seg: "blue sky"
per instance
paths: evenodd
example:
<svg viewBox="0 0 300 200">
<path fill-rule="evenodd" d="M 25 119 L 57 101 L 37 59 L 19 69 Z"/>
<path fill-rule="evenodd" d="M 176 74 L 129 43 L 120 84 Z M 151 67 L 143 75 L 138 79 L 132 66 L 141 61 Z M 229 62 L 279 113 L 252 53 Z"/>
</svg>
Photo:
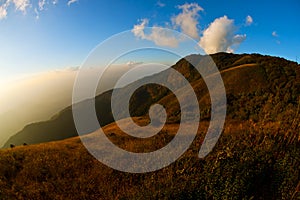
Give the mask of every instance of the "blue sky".
<svg viewBox="0 0 300 200">
<path fill-rule="evenodd" d="M 192 30 L 184 27 L 183 19 L 190 16 L 196 21 L 197 35 L 193 38 L 199 41 L 203 38 L 202 44 L 207 49 L 213 46 L 210 52 L 217 51 L 221 48 L 238 53 L 259 53 L 283 57 L 292 60 L 300 59 L 300 28 L 299 24 L 300 14 L 300 2 L 296 0 L 284 1 L 249 1 L 231 0 L 223 1 L 219 0 L 195 1 L 171 1 L 167 0 L 153 1 L 142 1 L 104 0 L 100 1 L 92 0 L 13 0 L 0 0 L 0 78 L 23 74 L 42 72 L 47 70 L 67 68 L 81 65 L 92 49 L 109 37 L 120 32 L 133 29 L 135 25 L 140 25 L 147 20 L 147 26 L 152 26 L 174 28 L 179 31 Z M 223 34 L 232 42 L 224 47 L 217 48 L 218 44 L 212 44 L 212 38 L 216 37 L 222 40 L 220 35 L 212 35 L 225 23 L 229 23 L 224 29 L 233 29 Z M 189 5 L 193 3 L 194 7 L 190 7 L 186 15 L 179 15 L 184 13 L 184 8 L 177 6 L 184 5 Z M 141 35 L 137 32 L 137 37 L 144 39 Z M 194 16 L 192 8 L 196 10 Z M 193 28 L 193 24 L 188 25 Z M 248 23 L 246 20 L 248 15 Z"/>
</svg>

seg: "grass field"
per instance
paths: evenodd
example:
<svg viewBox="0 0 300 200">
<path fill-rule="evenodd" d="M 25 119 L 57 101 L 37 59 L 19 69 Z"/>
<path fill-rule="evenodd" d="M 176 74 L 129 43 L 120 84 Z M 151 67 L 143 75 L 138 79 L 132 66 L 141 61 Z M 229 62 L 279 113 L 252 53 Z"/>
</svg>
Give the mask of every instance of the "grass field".
<svg viewBox="0 0 300 200">
<path fill-rule="evenodd" d="M 79 137 L 72 138 L 66 140 L 35 145 L 16 147 L 12 149 L 2 150 L 0 154 L 0 199 L 158 199 L 274 199 L 296 199 L 300 197 L 300 167 L 300 156 L 299 127 L 295 130 L 290 130 L 289 127 L 281 128 L 275 123 L 269 124 L 263 127 L 250 121 L 241 122 L 231 121 L 226 124 L 224 131 L 214 151 L 204 159 L 199 159 L 197 156 L 208 122 L 201 123 L 197 137 L 187 152 L 171 165 L 158 171 L 144 174 L 131 174 L 114 170 L 102 164 L 90 155 L 82 144 Z M 127 150 L 135 152 L 143 152 L 152 151 L 164 145 L 170 141 L 176 132 L 179 124 L 167 124 L 157 136 L 149 139 L 135 139 L 122 133 L 114 123 L 104 127 L 104 133 L 117 145 Z M 138 124 L 146 124 L 148 119 L 142 118 L 134 118 Z M 93 133 L 84 137 L 93 138 Z M 289 130 L 291 135 L 284 135 Z"/>
</svg>

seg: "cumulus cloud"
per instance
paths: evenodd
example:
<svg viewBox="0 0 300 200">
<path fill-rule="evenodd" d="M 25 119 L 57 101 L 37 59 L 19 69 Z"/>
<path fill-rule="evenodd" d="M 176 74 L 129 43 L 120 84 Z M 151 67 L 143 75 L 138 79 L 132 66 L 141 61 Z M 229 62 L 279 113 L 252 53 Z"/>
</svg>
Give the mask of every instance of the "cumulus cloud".
<svg viewBox="0 0 300 200">
<path fill-rule="evenodd" d="M 142 19 L 140 24 L 134 25 L 134 26 L 132 30 L 132 31 L 134 34 L 136 36 L 140 38 L 145 39 L 145 35 L 144 30 L 145 28 L 148 24 L 149 20 L 147 19 Z"/>
<path fill-rule="evenodd" d="M 249 14 L 246 18 L 246 25 L 249 26 L 253 23 L 253 19 Z"/>
<path fill-rule="evenodd" d="M 201 11 L 205 10 L 196 3 L 187 4 L 186 2 L 186 4 L 177 7 L 182 10 L 182 12 L 176 16 L 174 16 L 171 20 L 173 24 L 176 27 L 180 27 L 181 31 L 186 34 L 193 38 L 197 39 L 199 38 L 198 27 L 197 29 L 198 24 L 198 20 L 197 20 L 199 15 L 198 14 L 199 11 Z"/>
<path fill-rule="evenodd" d="M 276 31 L 273 31 L 272 34 L 273 37 L 278 37 L 278 35 Z"/>
<path fill-rule="evenodd" d="M 69 6 L 74 3 L 78 1 L 79 0 L 69 0 L 67 4 Z"/>
<path fill-rule="evenodd" d="M 202 30 L 198 29 L 198 24 L 199 12 L 205 10 L 195 2 L 190 4 L 186 3 L 177 7 L 182 10 L 179 14 L 174 16 L 170 19 L 174 28 L 177 29 L 195 39 L 199 40 L 198 45 L 203 48 L 206 53 L 211 54 L 219 52 L 234 52 L 234 49 L 246 39 L 246 34 L 236 34 L 238 27 L 234 23 L 234 19 L 229 19 L 226 15 L 222 17 L 215 19 L 206 29 Z M 132 31 L 135 36 L 142 39 L 153 41 L 157 45 L 162 46 L 177 47 L 180 42 L 185 40 L 182 38 L 176 37 L 167 29 L 162 28 L 164 27 L 155 26 L 145 31 L 149 21 L 148 19 L 143 19 L 140 24 L 134 25 Z M 246 25 L 250 25 L 253 23 L 253 19 L 249 14 L 246 18 Z"/>
<path fill-rule="evenodd" d="M 172 17 L 171 20 L 172 23 L 175 28 L 178 28 L 184 33 L 195 39 L 199 39 L 198 20 L 197 20 L 199 16 L 198 12 L 205 10 L 196 3 L 187 4 L 187 3 L 179 6 L 177 7 L 183 11 L 177 15 Z M 153 41 L 156 45 L 163 46 L 173 47 L 177 47 L 181 39 L 175 37 L 172 32 L 167 29 L 162 28 L 164 27 L 155 26 L 151 28 L 151 32 L 147 34 L 145 32 L 145 28 L 148 24 L 149 20 L 147 19 L 143 19 L 140 24 L 134 25 L 132 31 L 135 36 L 139 38 L 148 40 Z M 157 4 L 161 3 L 160 0 Z"/>
<path fill-rule="evenodd" d="M 132 32 L 136 37 L 147 40 L 152 41 L 157 45 L 161 46 L 176 47 L 177 47 L 179 42 L 177 38 L 173 35 L 172 31 L 169 31 L 169 29 L 165 29 L 161 27 L 157 26 L 152 27 L 150 33 L 145 33 L 145 29 L 148 24 L 149 20 L 147 19 L 143 19 L 140 24 L 134 25 Z"/>
<path fill-rule="evenodd" d="M 234 24 L 234 20 L 230 19 L 229 20 L 227 16 L 223 16 L 223 17 L 218 18 L 213 21 L 206 30 L 203 31 L 203 35 L 200 39 L 199 44 L 205 51 L 206 53 L 210 54 L 218 52 L 234 52 L 233 46 L 236 46 L 243 42 L 246 38 L 246 35 L 236 35 L 237 28 Z"/>
</svg>

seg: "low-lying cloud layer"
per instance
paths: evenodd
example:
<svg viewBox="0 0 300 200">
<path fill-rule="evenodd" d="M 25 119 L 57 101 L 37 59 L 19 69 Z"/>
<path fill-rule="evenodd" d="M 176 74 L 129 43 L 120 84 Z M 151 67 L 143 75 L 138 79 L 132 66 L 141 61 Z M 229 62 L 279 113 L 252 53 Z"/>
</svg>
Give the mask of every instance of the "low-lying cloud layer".
<svg viewBox="0 0 300 200">
<path fill-rule="evenodd" d="M 196 3 L 187 3 L 177 7 L 182 11 L 177 15 L 173 16 L 170 20 L 174 28 L 179 30 L 194 39 L 198 40 L 199 46 L 203 48 L 206 53 L 211 54 L 219 52 L 234 52 L 235 48 L 240 44 L 246 39 L 246 34 L 236 34 L 238 31 L 238 27 L 234 24 L 234 20 L 230 19 L 226 16 L 220 17 L 216 19 L 204 30 L 200 30 L 199 25 L 199 12 L 205 10 Z M 180 42 L 180 38 L 174 36 L 171 31 L 167 31 L 161 27 L 156 26 L 152 27 L 149 34 L 145 34 L 145 29 L 149 22 L 149 19 L 142 19 L 140 24 L 134 25 L 132 31 L 137 38 L 153 41 L 157 45 L 162 46 L 177 47 Z M 246 18 L 246 26 L 253 24 L 253 19 L 249 14 Z"/>
<path fill-rule="evenodd" d="M 79 67 L 70 67 L 65 69 L 57 70 L 5 80 L 0 80 L 0 120 L 1 124 L 0 129 L 0 148 L 4 144 L 9 137 L 21 130 L 24 126 L 34 122 L 47 120 L 66 107 L 72 104 L 72 93 L 74 84 Z M 103 75 L 97 89 L 97 94 L 103 93 L 103 92 L 113 88 L 115 84 L 124 73 L 142 63 L 131 61 L 124 64 L 113 65 L 106 70 Z M 87 80 L 93 75 L 97 73 L 98 69 L 96 68 L 87 68 L 84 72 L 84 76 Z M 143 73 L 139 76 L 134 74 L 128 82 L 124 82 L 124 85 L 132 82 L 138 79 Z"/>
</svg>

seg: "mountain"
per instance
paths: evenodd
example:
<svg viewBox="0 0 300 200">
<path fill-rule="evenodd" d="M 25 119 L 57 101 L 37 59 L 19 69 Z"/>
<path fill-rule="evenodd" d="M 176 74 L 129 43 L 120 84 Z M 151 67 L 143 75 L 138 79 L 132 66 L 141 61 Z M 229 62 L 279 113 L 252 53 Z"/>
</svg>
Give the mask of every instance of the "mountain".
<svg viewBox="0 0 300 200">
<path fill-rule="evenodd" d="M 209 125 L 210 113 L 210 98 L 205 84 L 201 77 L 187 60 L 192 60 L 200 66 L 209 64 L 206 56 L 192 55 L 178 61 L 172 68 L 177 70 L 189 80 L 197 96 L 201 110 L 201 119 L 196 138 L 184 154 L 172 164 L 158 171 L 138 174 L 122 172 L 112 169 L 96 160 L 87 150 L 78 136 L 59 141 L 17 147 L 0 150 L 0 199 L 7 199 L 300 199 L 300 96 L 300 66 L 296 63 L 280 58 L 255 54 L 235 54 L 219 53 L 211 56 L 221 72 L 225 86 L 227 98 L 227 117 L 221 137 L 211 153 L 204 158 L 199 158 L 198 153 Z M 155 84 L 150 84 L 141 87 L 136 91 L 130 101 L 130 112 L 135 123 L 142 126 L 149 123 L 148 108 L 155 103 L 160 103 L 165 107 L 168 115 L 167 123 L 157 135 L 144 139 L 132 137 L 121 131 L 112 118 L 110 104 L 112 91 L 108 91 L 96 97 L 96 108 L 99 120 L 107 137 L 116 145 L 128 151 L 140 153 L 151 152 L 164 147 L 174 138 L 179 126 L 180 114 L 178 102 L 172 92 L 166 88 Z M 31 143 L 62 139 L 76 135 L 70 106 L 56 115 L 51 120 L 30 125 L 13 137 L 9 142 L 25 142 L 34 135 L 37 139 Z M 145 80 L 157 80 L 163 78 L 170 80 L 175 79 L 170 69 L 132 83 L 125 87 L 118 89 L 120 97 Z M 98 145 L 96 126 L 81 138 L 93 145 Z M 179 82 L 179 92 L 184 95 L 187 86 L 183 82 Z M 80 109 L 90 99 L 75 106 Z M 128 124 L 128 118 L 120 121 Z"/>
<path fill-rule="evenodd" d="M 300 73 L 298 64 L 278 57 L 264 56 L 256 54 L 243 54 L 239 55 L 224 53 L 218 53 L 211 56 L 221 73 L 225 86 L 228 104 L 227 113 L 227 118 L 242 120 L 251 120 L 256 121 L 267 120 L 266 117 L 271 120 L 280 120 L 286 116 L 290 111 L 296 109 L 300 92 L 300 86 L 299 79 Z M 8 148 L 10 144 L 20 145 L 24 143 L 33 144 L 58 140 L 78 136 L 73 121 L 71 105 L 49 120 L 28 125 L 22 130 L 13 136 L 5 143 L 4 148 Z M 180 120 L 179 105 L 173 93 L 165 87 L 153 84 L 148 84 L 137 89 L 130 101 L 130 112 L 131 116 L 142 116 L 146 114 L 152 104 L 157 103 L 163 104 L 169 114 L 168 123 L 177 122 Z M 210 117 L 210 97 L 205 84 L 199 73 L 196 70 L 187 60 L 191 60 L 201 66 L 209 65 L 207 56 L 195 55 L 191 55 L 179 61 L 171 67 L 181 73 L 190 83 L 194 89 L 198 98 L 201 112 L 201 118 L 208 120 Z M 101 127 L 114 121 L 110 107 L 112 89 L 96 97 L 95 105 Z M 121 89 L 119 98 L 123 99 L 122 94 L 126 94 L 132 88 L 146 79 L 151 80 L 172 79 L 172 74 L 170 70 L 166 70 L 162 72 L 132 83 Z M 182 91 L 183 94 L 185 90 L 183 83 L 179 83 Z"/>
</svg>

